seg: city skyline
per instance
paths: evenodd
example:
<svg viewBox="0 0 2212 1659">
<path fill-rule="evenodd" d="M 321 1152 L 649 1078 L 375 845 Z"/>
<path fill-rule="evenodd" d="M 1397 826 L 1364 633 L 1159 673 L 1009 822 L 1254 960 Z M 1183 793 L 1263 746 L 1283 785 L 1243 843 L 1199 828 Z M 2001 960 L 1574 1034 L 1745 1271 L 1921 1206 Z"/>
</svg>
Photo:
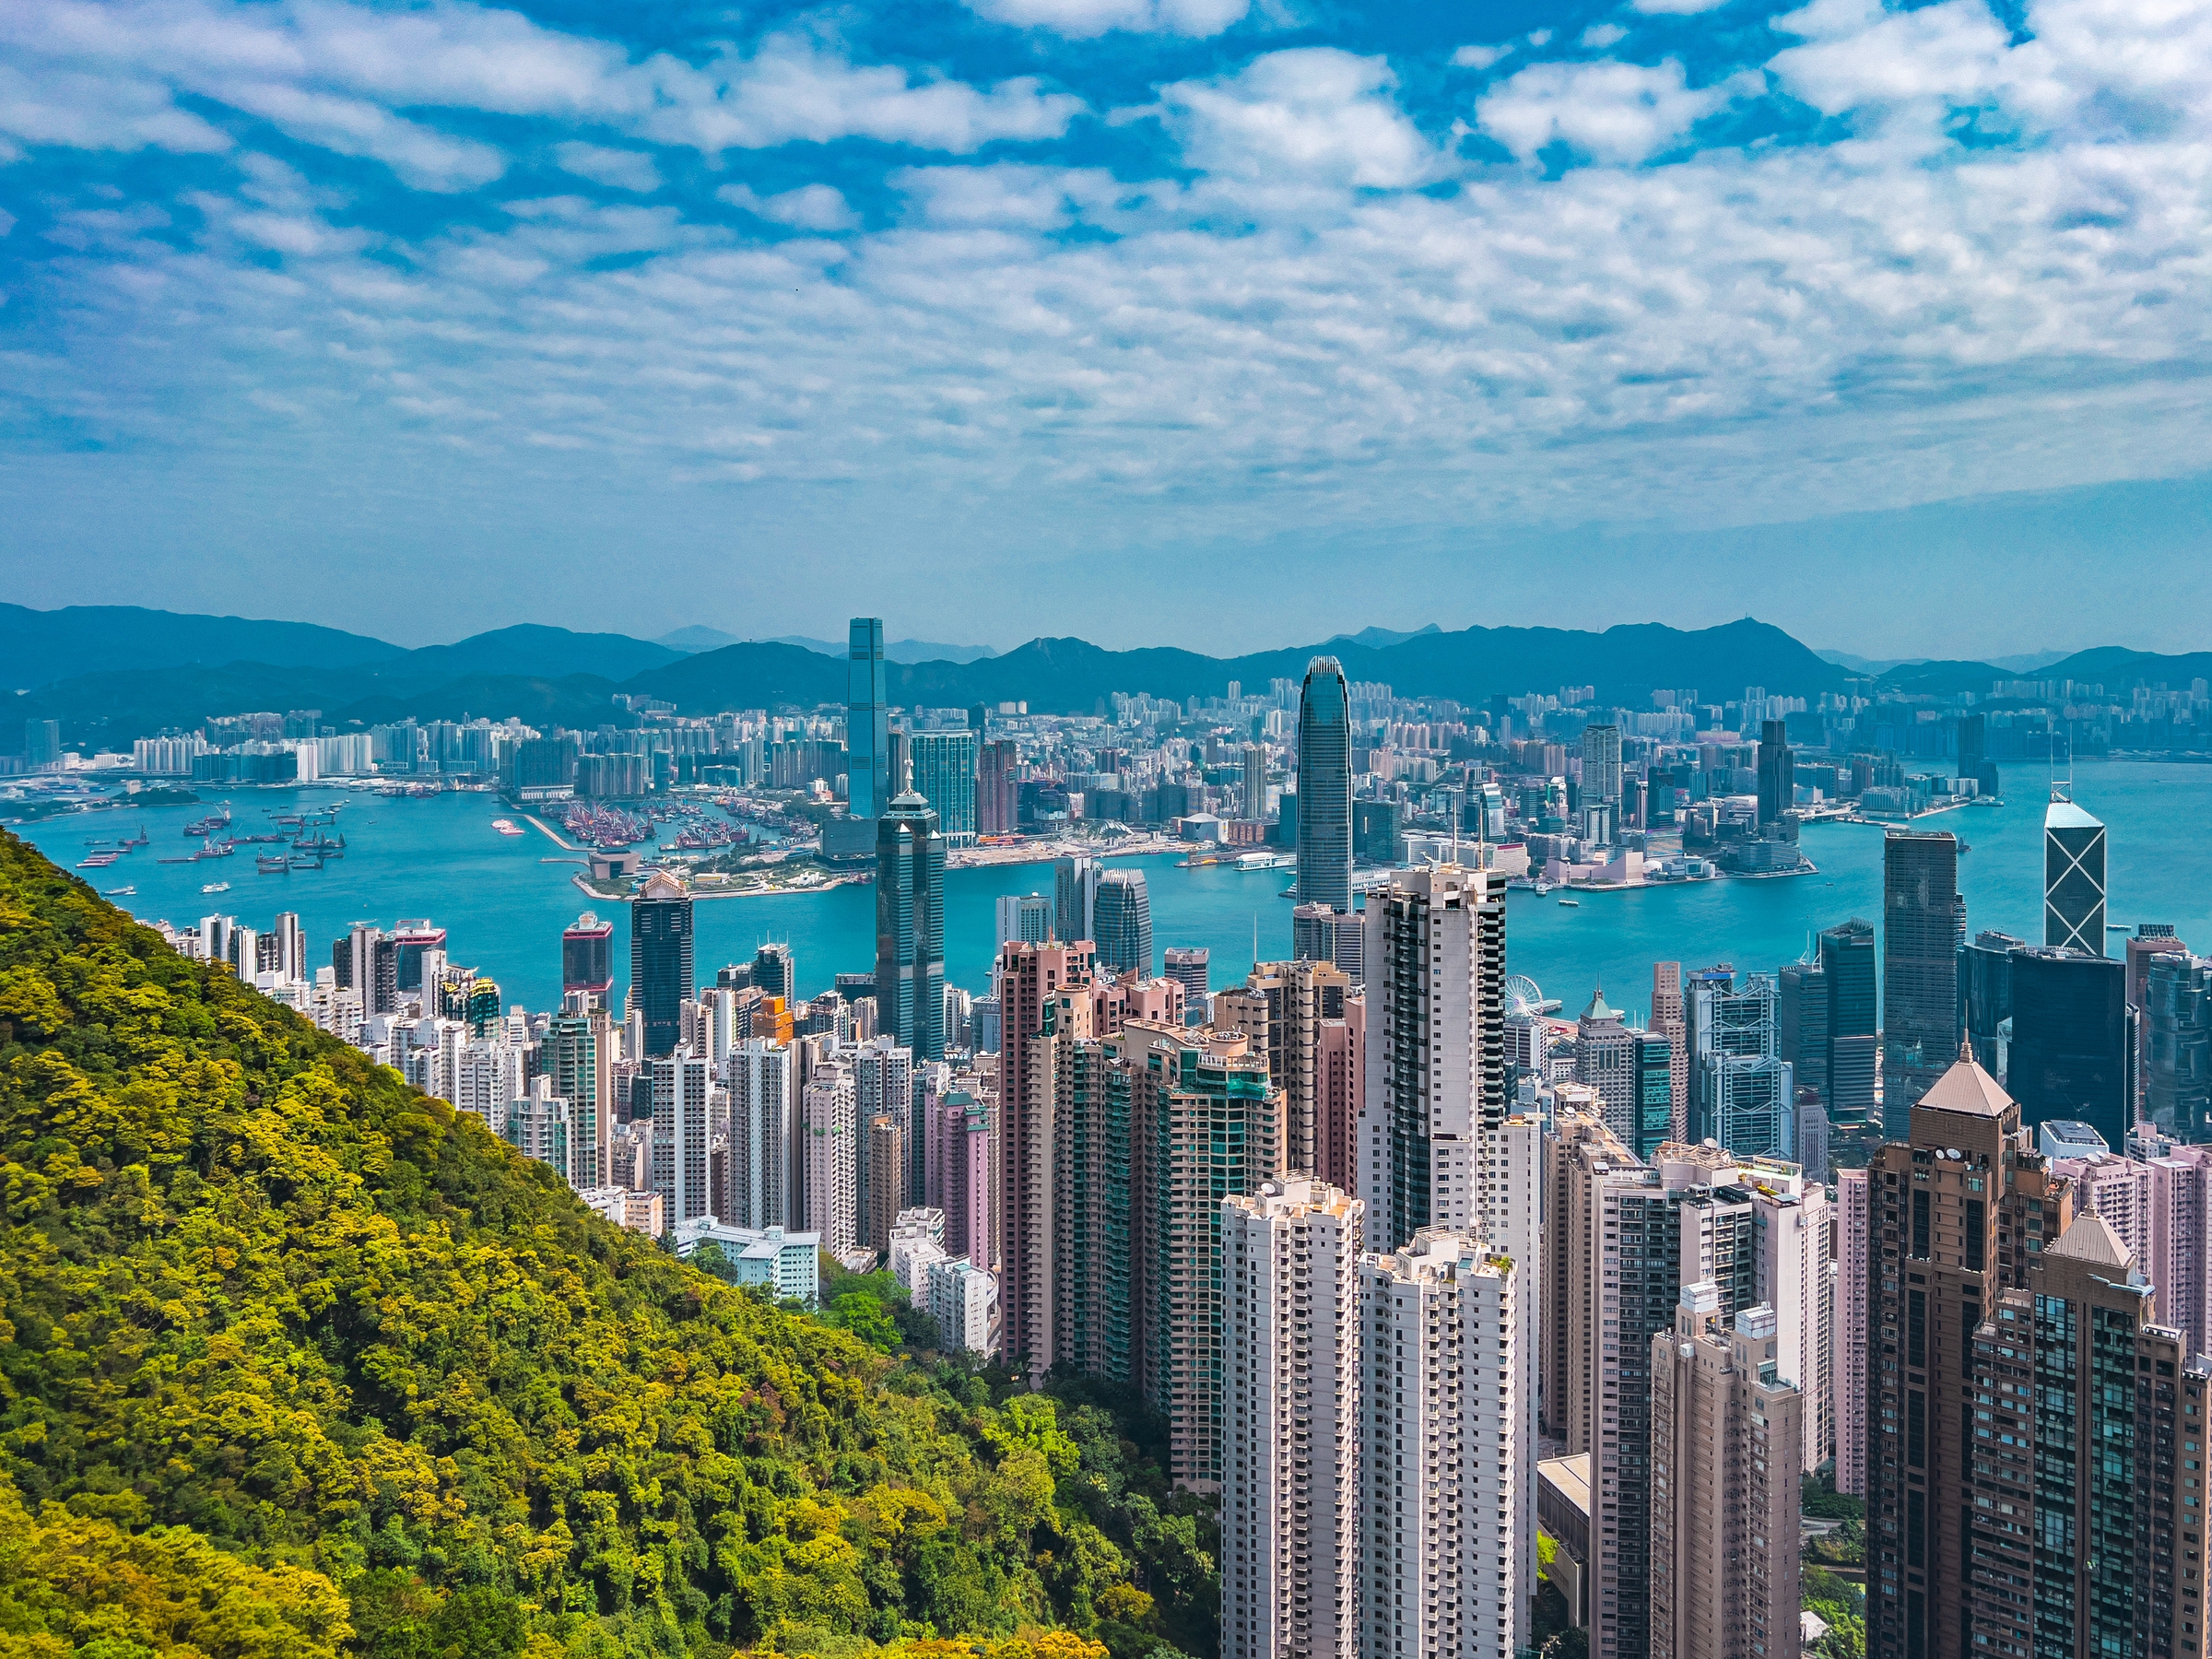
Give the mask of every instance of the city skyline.
<svg viewBox="0 0 2212 1659">
<path fill-rule="evenodd" d="M 1610 10 L 1535 6 L 1474 28 L 1450 13 L 1366 14 L 1202 0 L 979 0 L 873 11 L 505 9 L 81 2 L 22 9 L 0 32 L 4 326 L 31 371 L 0 468 L 14 529 L 9 589 L 39 602 L 130 597 L 229 610 L 279 580 L 314 614 L 394 625 L 459 555 L 477 576 L 447 604 L 485 626 L 517 587 L 550 620 L 589 597 L 606 622 L 643 633 L 758 616 L 765 632 L 821 631 L 812 593 L 870 582 L 932 638 L 1024 637 L 1086 606 L 1100 563 L 1263 561 L 1273 578 L 1222 615 L 1172 619 L 1182 637 L 1312 633 L 1350 561 L 1380 615 L 1470 621 L 1434 599 L 1440 571 L 1495 609 L 1537 621 L 1719 617 L 1764 590 L 1793 628 L 1887 655 L 2183 640 L 2206 594 L 2203 343 L 2202 203 L 2189 161 L 2207 123 L 2204 34 L 2064 0 L 2003 20 L 1968 0 L 1903 13 L 1836 6 L 1765 13 L 1669 0 Z M 1959 600 L 2026 567 L 2000 615 Z M 666 564 L 692 571 L 681 593 L 633 580 Z M 2136 605 L 2147 572 L 2171 602 Z"/>
</svg>

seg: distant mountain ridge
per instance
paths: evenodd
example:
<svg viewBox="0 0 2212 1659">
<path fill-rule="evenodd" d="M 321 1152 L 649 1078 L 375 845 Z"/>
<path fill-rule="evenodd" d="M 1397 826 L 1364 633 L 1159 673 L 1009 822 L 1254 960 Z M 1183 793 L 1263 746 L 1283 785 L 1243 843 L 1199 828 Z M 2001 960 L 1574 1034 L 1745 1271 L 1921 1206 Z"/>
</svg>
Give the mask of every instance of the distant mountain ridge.
<svg viewBox="0 0 2212 1659">
<path fill-rule="evenodd" d="M 124 607 L 72 607 L 49 613 L 0 606 L 0 680 L 48 674 L 8 712 L 0 748 L 19 743 L 23 718 L 58 717 L 72 746 L 126 747 L 133 738 L 246 710 L 321 709 L 325 724 L 514 714 L 537 724 L 591 725 L 619 717 L 610 700 L 618 690 L 660 698 L 694 715 L 728 708 L 812 707 L 844 696 L 843 651 L 821 640 L 735 641 L 700 625 L 652 641 L 525 623 L 416 651 L 314 625 L 194 616 Z M 1705 702 L 1735 700 L 1747 687 L 1807 698 L 1877 673 L 1881 688 L 1944 696 L 2023 673 L 2123 686 L 2136 678 L 2184 687 L 2212 674 L 2212 652 L 2167 656 L 2104 647 L 2019 670 L 1984 662 L 1879 663 L 1838 652 L 1815 653 L 1777 627 L 1746 618 L 1701 630 L 1634 623 L 1597 632 L 1541 628 L 1368 629 L 1320 643 L 1224 658 L 1168 647 L 1113 652 L 1076 638 L 1038 638 L 1002 654 L 892 662 L 886 677 L 894 704 L 942 706 L 1020 700 L 1040 712 L 1091 713 L 1115 690 L 1187 699 L 1301 677 L 1315 655 L 1335 655 L 1351 680 L 1388 683 L 1401 695 L 1451 698 L 1475 708 L 1492 697 L 1592 685 L 1602 700 L 1640 704 L 1653 688 L 1695 689 Z M 230 641 L 252 649 L 213 661 Z"/>
</svg>

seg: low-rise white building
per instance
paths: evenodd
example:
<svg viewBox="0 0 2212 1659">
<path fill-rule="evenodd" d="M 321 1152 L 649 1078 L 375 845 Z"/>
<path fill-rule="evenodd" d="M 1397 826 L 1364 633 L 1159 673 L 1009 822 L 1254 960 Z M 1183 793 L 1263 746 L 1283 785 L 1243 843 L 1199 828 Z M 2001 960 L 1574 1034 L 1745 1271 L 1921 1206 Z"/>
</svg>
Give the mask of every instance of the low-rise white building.
<svg viewBox="0 0 2212 1659">
<path fill-rule="evenodd" d="M 820 1233 L 812 1231 L 787 1231 L 780 1227 L 755 1229 L 730 1226 L 709 1216 L 677 1222 L 670 1240 L 679 1258 L 689 1259 L 702 1244 L 713 1243 L 733 1270 L 733 1282 L 744 1287 L 761 1285 L 771 1288 L 777 1300 L 797 1300 L 811 1309 L 818 1303 Z"/>
<path fill-rule="evenodd" d="M 927 1311 L 937 1324 L 942 1344 L 947 1352 L 969 1351 L 987 1356 L 995 1350 L 997 1290 L 994 1277 L 963 1258 L 930 1263 L 925 1277 Z"/>
</svg>

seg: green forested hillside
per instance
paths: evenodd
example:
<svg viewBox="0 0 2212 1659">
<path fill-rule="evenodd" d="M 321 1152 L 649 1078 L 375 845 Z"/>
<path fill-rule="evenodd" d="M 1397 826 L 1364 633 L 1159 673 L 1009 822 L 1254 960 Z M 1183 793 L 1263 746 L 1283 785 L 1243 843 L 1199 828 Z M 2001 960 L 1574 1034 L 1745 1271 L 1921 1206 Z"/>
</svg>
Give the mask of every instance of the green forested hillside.
<svg viewBox="0 0 2212 1659">
<path fill-rule="evenodd" d="M 1118 1658 L 1206 1637 L 1211 1560 L 1191 1518 L 1140 1492 L 1104 1413 L 1024 1395 L 998 1406 L 981 1378 L 884 1355 L 841 1329 L 775 1310 L 586 1215 L 550 1172 L 220 971 L 189 962 L 13 839 L 0 834 L 0 1168 L 7 1209 L 0 1306 L 0 1657 L 124 1659 L 188 1652 L 213 1659 L 474 1659 L 726 1652 L 757 1643 L 822 1647 L 1058 1626 L 1106 1639 Z M 1007 1652 L 1101 1653 L 1062 1636 Z"/>
</svg>

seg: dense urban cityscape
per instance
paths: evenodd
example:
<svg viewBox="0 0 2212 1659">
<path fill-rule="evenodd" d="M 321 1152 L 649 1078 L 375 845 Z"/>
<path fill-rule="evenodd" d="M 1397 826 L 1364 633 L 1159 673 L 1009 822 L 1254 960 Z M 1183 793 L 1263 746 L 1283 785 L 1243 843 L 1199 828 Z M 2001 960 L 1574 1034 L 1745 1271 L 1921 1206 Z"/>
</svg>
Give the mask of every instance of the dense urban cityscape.
<svg viewBox="0 0 2212 1659">
<path fill-rule="evenodd" d="M 432 920 L 359 923 L 334 942 L 222 911 L 162 931 L 181 954 L 221 965 L 545 1165 L 606 1219 L 788 1308 L 823 1310 L 862 1286 L 913 1310 L 921 1344 L 1030 1386 L 1080 1376 L 1142 1401 L 1161 1428 L 1164 1474 L 1218 1524 L 1218 1653 L 1228 1655 L 2135 1653 L 2201 1653 L 2206 1610 L 2199 1439 L 2212 1359 L 2212 968 L 2168 926 L 2108 921 L 2106 830 L 2065 785 L 2077 741 L 2112 747 L 2112 718 L 2200 722 L 2206 693 L 2027 682 L 1938 700 L 1656 690 L 1643 710 L 1599 706 L 1591 686 L 1457 702 L 1400 698 L 1316 654 L 1302 678 L 1181 701 L 1129 691 L 1090 718 L 889 705 L 881 620 L 853 620 L 843 707 L 680 717 L 672 705 L 617 696 L 620 721 L 586 733 L 481 720 L 320 730 L 318 711 L 239 715 L 85 759 L 42 722 L 26 734 L 25 781 L 128 776 L 114 804 L 177 786 L 479 787 L 579 860 L 589 907 L 559 935 L 560 1006 L 525 1011 Z M 1589 898 L 1654 884 L 1811 877 L 1799 830 L 1831 817 L 1884 827 L 1879 913 L 1841 917 L 1774 970 L 1654 960 L 1647 986 L 1593 986 L 1569 1011 L 1512 969 L 1507 894 Z M 797 879 L 872 883 L 876 952 L 806 998 L 789 943 L 717 966 L 695 952 L 694 905 Z M 1290 935 L 1236 983 L 1216 979 L 1204 943 L 1155 937 L 1146 875 L 1112 858 L 1157 849 L 1289 873 Z M 1957 878 L 1976 811 L 2043 811 L 2042 936 L 1971 929 Z M 988 984 L 947 980 L 946 870 L 990 858 L 1034 863 L 1039 887 L 998 899 Z M 244 838 L 227 807 L 186 827 L 213 858 L 241 839 L 288 844 L 261 866 L 344 857 L 336 807 Z"/>
</svg>

